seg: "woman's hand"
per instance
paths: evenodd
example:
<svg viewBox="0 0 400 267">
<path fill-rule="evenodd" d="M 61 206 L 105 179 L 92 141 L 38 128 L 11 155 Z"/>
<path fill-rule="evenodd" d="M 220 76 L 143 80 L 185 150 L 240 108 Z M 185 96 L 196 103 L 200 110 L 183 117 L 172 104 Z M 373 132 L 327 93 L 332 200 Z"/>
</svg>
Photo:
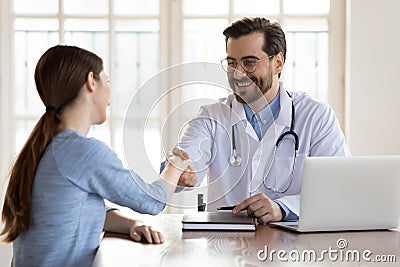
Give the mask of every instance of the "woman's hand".
<svg viewBox="0 0 400 267">
<path fill-rule="evenodd" d="M 143 224 L 142 222 L 137 221 L 132 225 L 130 229 L 130 236 L 135 242 L 145 241 L 150 244 L 160 244 L 164 242 L 164 238 L 162 234 L 158 231 L 154 230 L 149 226 Z"/>
<path fill-rule="evenodd" d="M 189 169 L 190 163 L 188 162 L 189 156 L 187 152 L 182 149 L 178 147 L 174 147 L 172 151 L 167 154 L 167 163 L 172 165 L 174 167 L 183 172 L 184 170 Z"/>
<path fill-rule="evenodd" d="M 164 242 L 164 238 L 160 232 L 153 230 L 150 226 L 144 225 L 142 221 L 138 220 L 128 217 L 123 214 L 118 210 L 113 209 L 108 211 L 107 210 L 104 228 L 105 231 L 124 234 L 129 234 L 132 240 L 139 242 L 141 241 L 149 243 L 160 244 Z"/>
<path fill-rule="evenodd" d="M 172 151 L 168 153 L 166 159 L 167 159 L 167 163 L 161 175 L 164 180 L 168 182 L 169 186 L 169 190 L 172 195 L 175 191 L 178 182 L 182 185 L 194 186 L 197 182 L 197 177 L 195 174 L 193 166 L 189 163 L 189 154 L 182 149 L 178 147 L 174 147 Z"/>
<path fill-rule="evenodd" d="M 193 187 L 197 184 L 198 178 L 195 171 L 194 167 L 188 162 L 189 156 L 187 152 L 182 149 L 178 147 L 174 147 L 171 154 L 171 152 L 170 151 L 168 158 L 168 162 L 178 169 L 183 170 L 182 174 L 180 176 L 178 181 L 178 185 L 188 187 Z"/>
</svg>

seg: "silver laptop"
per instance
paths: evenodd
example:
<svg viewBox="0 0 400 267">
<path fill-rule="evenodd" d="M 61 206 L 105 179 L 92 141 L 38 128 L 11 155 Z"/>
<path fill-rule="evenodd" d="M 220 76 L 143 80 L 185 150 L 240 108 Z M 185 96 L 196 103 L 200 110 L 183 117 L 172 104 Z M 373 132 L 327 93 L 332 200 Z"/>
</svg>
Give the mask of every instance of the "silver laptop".
<svg viewBox="0 0 400 267">
<path fill-rule="evenodd" d="M 400 156 L 354 156 L 350 157 L 316 157 L 306 158 L 304 163 L 299 222 L 277 222 L 272 224 L 301 232 L 336 231 L 359 230 L 392 229 L 398 227 L 400 214 Z"/>
</svg>

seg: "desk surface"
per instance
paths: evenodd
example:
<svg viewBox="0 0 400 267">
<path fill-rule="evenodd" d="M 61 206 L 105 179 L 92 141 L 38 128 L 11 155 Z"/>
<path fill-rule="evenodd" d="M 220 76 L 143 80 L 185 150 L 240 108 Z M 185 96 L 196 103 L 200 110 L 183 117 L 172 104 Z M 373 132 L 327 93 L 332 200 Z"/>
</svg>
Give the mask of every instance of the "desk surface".
<svg viewBox="0 0 400 267">
<path fill-rule="evenodd" d="M 160 245 L 144 244 L 131 241 L 127 235 L 108 233 L 104 235 L 93 265 L 94 267 L 107 266 L 184 266 L 188 267 L 199 266 L 247 266 L 245 267 L 283 264 L 296 262 L 298 266 L 327 264 L 332 266 L 339 264 L 347 266 L 362 266 L 366 265 L 373 266 L 378 265 L 378 261 L 387 261 L 393 263 L 385 263 L 386 266 L 394 266 L 400 262 L 400 233 L 399 229 L 391 231 L 375 231 L 320 233 L 312 233 L 300 234 L 284 230 L 268 225 L 259 225 L 255 232 L 182 231 L 182 215 L 165 214 L 156 216 L 144 216 L 140 218 L 162 232 L 166 242 Z"/>
</svg>

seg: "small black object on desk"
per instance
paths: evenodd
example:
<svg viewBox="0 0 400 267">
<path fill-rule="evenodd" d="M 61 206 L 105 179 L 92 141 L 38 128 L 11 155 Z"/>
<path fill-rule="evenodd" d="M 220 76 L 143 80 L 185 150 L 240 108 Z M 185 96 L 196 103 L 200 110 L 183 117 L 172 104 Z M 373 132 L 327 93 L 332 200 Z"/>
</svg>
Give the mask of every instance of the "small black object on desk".
<svg viewBox="0 0 400 267">
<path fill-rule="evenodd" d="M 203 194 L 198 194 L 198 211 L 201 212 L 205 211 L 206 205 L 206 203 L 204 203 L 203 196 Z"/>
</svg>

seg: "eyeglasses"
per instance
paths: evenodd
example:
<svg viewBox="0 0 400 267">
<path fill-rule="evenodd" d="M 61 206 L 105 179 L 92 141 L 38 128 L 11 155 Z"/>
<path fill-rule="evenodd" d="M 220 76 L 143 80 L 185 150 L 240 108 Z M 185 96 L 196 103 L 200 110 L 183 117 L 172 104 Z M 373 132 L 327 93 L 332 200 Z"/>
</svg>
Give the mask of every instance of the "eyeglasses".
<svg viewBox="0 0 400 267">
<path fill-rule="evenodd" d="M 248 73 L 252 73 L 256 70 L 257 64 L 266 59 L 269 59 L 275 56 L 273 55 L 272 55 L 265 58 L 259 59 L 255 57 L 250 57 L 244 58 L 240 60 L 240 64 L 244 71 Z M 228 73 L 232 73 L 236 70 L 238 63 L 235 59 L 225 58 L 220 61 L 223 69 L 224 69 L 224 71 Z"/>
</svg>

